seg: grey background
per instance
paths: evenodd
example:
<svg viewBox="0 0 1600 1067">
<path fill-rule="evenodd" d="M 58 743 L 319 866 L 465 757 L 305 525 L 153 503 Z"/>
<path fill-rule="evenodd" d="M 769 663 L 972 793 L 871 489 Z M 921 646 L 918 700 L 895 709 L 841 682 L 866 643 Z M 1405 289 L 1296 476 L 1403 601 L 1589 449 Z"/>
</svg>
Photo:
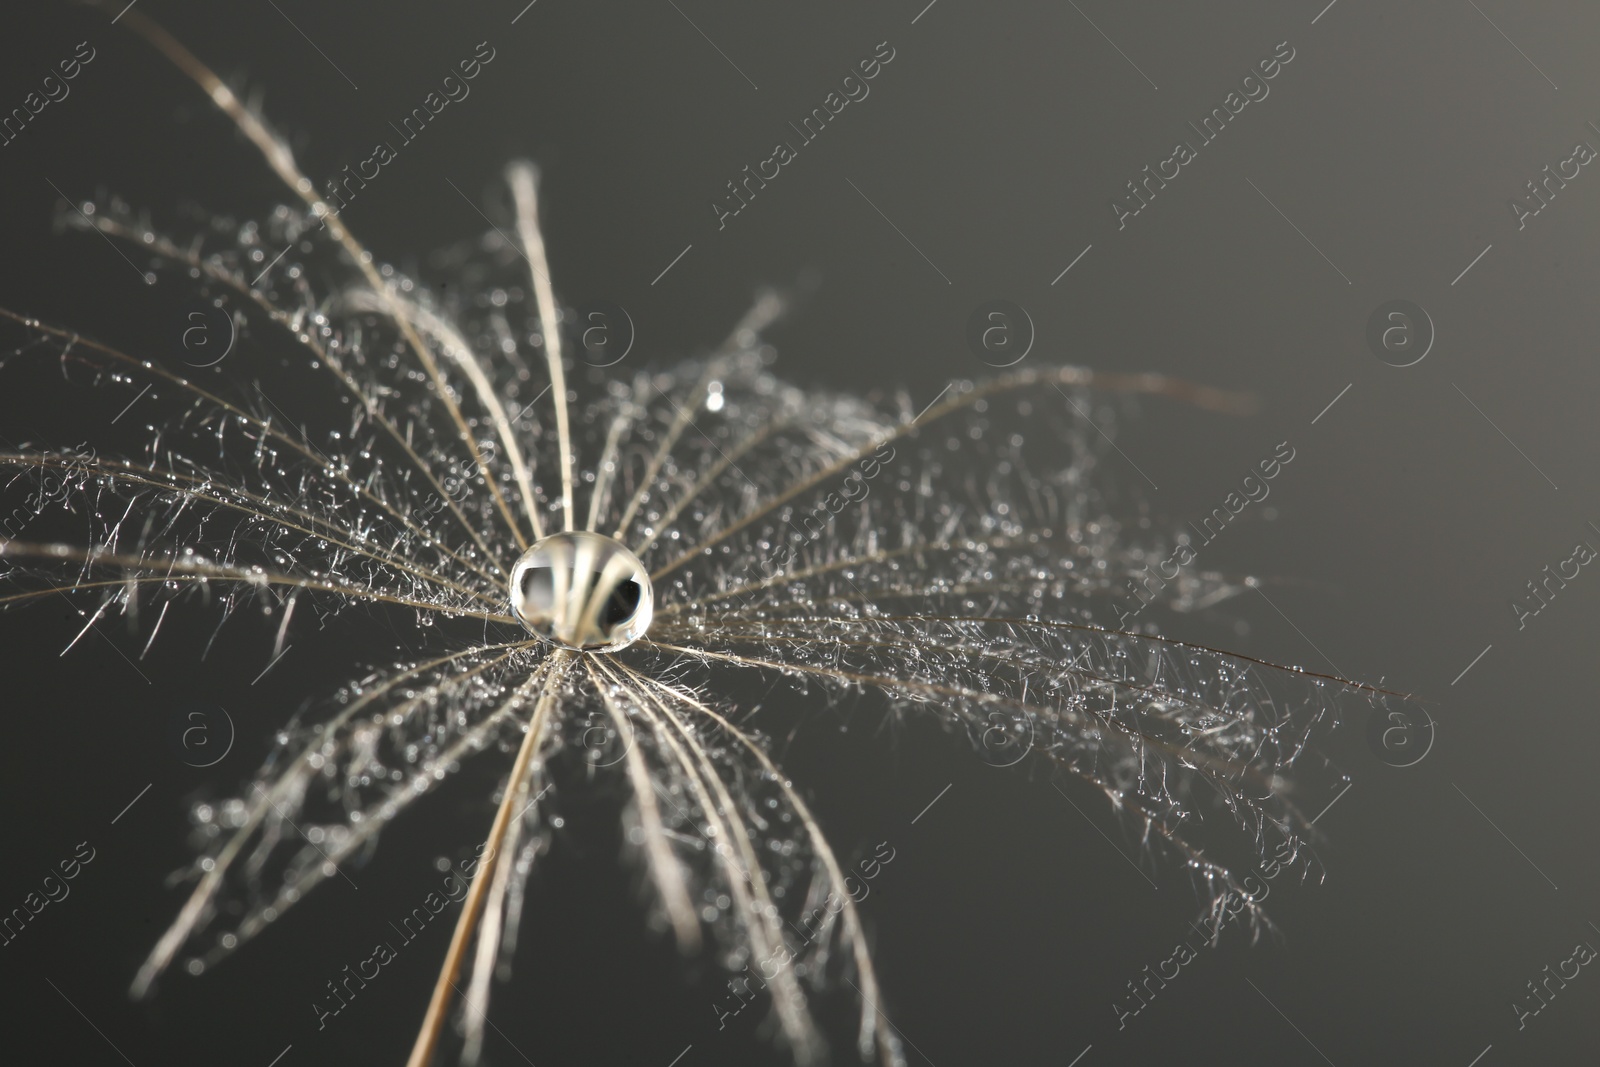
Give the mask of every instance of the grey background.
<svg viewBox="0 0 1600 1067">
<path fill-rule="evenodd" d="M 524 153 L 543 164 L 552 268 L 566 300 L 605 297 L 627 307 L 640 331 L 634 360 L 669 360 L 716 342 L 762 284 L 815 283 L 810 296 L 774 334 L 787 378 L 853 390 L 902 384 L 929 400 L 951 379 L 985 373 L 962 339 L 971 309 L 995 297 L 1022 304 L 1038 328 L 1030 360 L 1162 372 L 1259 395 L 1258 415 L 1229 419 L 1154 407 L 1117 442 L 1152 483 L 1151 511 L 1176 521 L 1210 508 L 1283 439 L 1298 456 L 1273 486 L 1273 519 L 1242 526 L 1217 548 L 1217 565 L 1278 578 L 1270 604 L 1247 599 L 1223 613 L 1238 651 L 1407 689 L 1433 702 L 1437 744 L 1417 767 L 1386 767 L 1349 722 L 1338 754 L 1354 785 L 1325 816 L 1327 882 L 1273 890 L 1282 943 L 1208 950 L 1120 1032 L 1111 1002 L 1183 936 L 1197 903 L 1181 871 L 1126 862 L 1137 847 L 1102 807 L 1076 796 L 1093 825 L 1044 781 L 985 766 L 936 729 L 882 729 L 879 707 L 799 708 L 786 760 L 843 852 L 864 855 L 886 838 L 899 853 L 866 904 L 890 1014 L 919 1063 L 1320 1063 L 1594 1063 L 1597 978 L 1586 971 L 1520 1031 L 1511 1003 L 1579 940 L 1600 944 L 1593 771 L 1596 743 L 1592 649 L 1600 580 L 1586 570 L 1520 631 L 1510 601 L 1581 538 L 1600 546 L 1593 425 L 1600 178 L 1589 165 L 1520 231 L 1507 200 L 1581 141 L 1600 148 L 1600 10 L 1557 2 L 1074 4 L 574 2 L 497 3 L 140 2 L 226 77 L 255 91 L 315 177 L 355 161 L 481 40 L 498 52 L 463 103 L 451 105 L 344 216 L 377 252 L 430 279 L 425 252 L 478 234 L 484 222 L 444 179 L 490 209 L 503 162 Z M 150 1006 L 122 996 L 132 970 L 178 901 L 160 880 L 182 861 L 186 797 L 227 790 L 255 765 L 283 715 L 344 679 L 352 650 L 332 642 L 252 688 L 263 638 L 243 633 L 199 665 L 172 640 L 135 675 L 102 643 L 56 656 L 78 624 L 43 608 L 6 618 L 3 907 L 9 909 L 85 837 L 99 850 L 67 900 L 49 907 L 0 957 L 10 995 L 6 1043 L 74 1063 L 270 1063 L 396 1062 L 403 1057 L 444 942 L 420 947 L 320 1034 L 306 1005 L 433 876 L 428 862 L 480 833 L 490 773 L 391 832 L 356 894 L 331 885 L 268 936 L 204 980 L 172 979 Z M 51 234 L 57 197 L 116 192 L 173 220 L 184 203 L 250 217 L 283 197 L 252 151 L 148 47 L 92 11 L 9 8 L 1 18 L 0 109 L 9 109 L 85 37 L 99 57 L 0 157 L 5 246 L 0 304 L 128 343 L 169 344 L 178 332 L 128 266 L 93 236 Z M 517 980 L 497 993 L 492 1062 L 649 1064 L 778 1062 L 747 1014 L 718 1033 L 710 1000 L 721 984 L 647 931 L 604 818 L 576 812 L 533 897 Z M 885 39 L 897 52 L 870 88 L 720 233 L 709 202 Z M 1120 232 L 1108 203 L 1285 40 L 1296 57 L 1197 159 Z M 176 710 L 197 699 L 225 704 L 240 727 L 234 751 L 209 771 L 185 767 L 169 743 Z M 1427 359 L 1395 369 L 1367 350 L 1368 313 L 1392 298 L 1420 303 L 1438 330 Z M 6 397 L 7 435 L 69 438 L 70 423 Z M 841 1062 L 849 1061 L 848 997 L 827 1007 Z"/>
</svg>

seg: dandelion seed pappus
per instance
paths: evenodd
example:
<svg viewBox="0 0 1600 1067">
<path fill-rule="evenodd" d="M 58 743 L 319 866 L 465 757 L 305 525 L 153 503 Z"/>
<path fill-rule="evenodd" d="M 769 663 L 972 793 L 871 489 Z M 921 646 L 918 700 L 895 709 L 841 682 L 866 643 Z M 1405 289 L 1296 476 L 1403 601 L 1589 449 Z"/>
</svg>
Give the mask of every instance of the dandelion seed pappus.
<svg viewBox="0 0 1600 1067">
<path fill-rule="evenodd" d="M 418 903 L 416 930 L 449 928 L 408 1063 L 479 1063 L 498 1012 L 541 1010 L 494 996 L 528 927 L 556 919 L 530 906 L 530 886 L 563 843 L 566 798 L 588 790 L 622 792 L 627 860 L 642 874 L 652 924 L 690 959 L 745 982 L 756 971 L 770 1040 L 797 1065 L 852 1058 L 894 1067 L 908 1063 L 859 903 L 894 851 L 885 841 L 869 867 L 830 845 L 809 784 L 784 773 L 778 743 L 733 696 L 739 676 L 788 689 L 819 709 L 873 699 L 896 721 L 934 721 L 989 768 L 1037 774 L 1120 813 L 1160 864 L 1193 877 L 1203 913 L 1223 906 L 1253 935 L 1271 924 L 1223 854 L 1244 856 L 1243 874 L 1273 854 L 1313 870 L 1313 828 L 1289 783 L 1345 780 L 1318 747 L 1342 707 L 1408 698 L 1336 677 L 1285 668 L 1164 635 L 1154 620 L 1210 607 L 1251 587 L 1245 576 L 1186 570 L 1141 601 L 1138 628 L 1118 626 L 1118 599 L 1180 536 L 1139 524 L 1103 469 L 1111 420 L 1133 397 L 1225 415 L 1245 406 L 1238 395 L 1172 378 L 1043 364 L 1044 337 L 981 381 L 917 382 L 880 396 L 800 388 L 781 379 L 765 336 L 787 303 L 765 292 L 712 352 L 674 364 L 646 364 L 627 312 L 606 302 L 606 331 L 558 301 L 544 239 L 539 169 L 517 160 L 503 170 L 503 202 L 440 287 L 375 257 L 296 161 L 294 144 L 169 31 L 133 5 L 117 15 L 119 40 L 141 39 L 194 86 L 210 120 L 193 128 L 273 179 L 279 203 L 229 205 L 259 218 L 168 227 L 105 193 L 57 205 L 68 240 L 106 241 L 189 311 L 163 359 L 3 307 L 0 374 L 32 376 L 107 410 L 102 439 L 4 445 L 6 481 L 45 514 L 0 531 L 0 607 L 80 612 L 78 643 L 123 620 L 148 652 L 187 618 L 216 628 L 247 612 L 269 620 L 259 683 L 297 690 L 296 646 L 334 656 L 362 628 L 404 631 L 414 654 L 367 670 L 353 652 L 338 692 L 301 692 L 309 711 L 281 718 L 269 757 L 228 796 L 193 803 L 194 856 L 160 933 L 128 979 L 134 998 L 156 997 L 160 980 L 209 973 L 329 882 L 348 881 L 390 825 L 461 777 L 489 770 L 498 784 L 459 829 L 478 857 Z M 181 719 L 183 762 L 234 782 L 250 756 L 234 740 L 235 718 Z M 315 992 L 319 1023 L 340 1026 L 342 976 Z M 829 1026 L 825 1004 L 848 1006 L 848 1027 Z M 397 947 L 350 965 L 391 965 Z"/>
</svg>

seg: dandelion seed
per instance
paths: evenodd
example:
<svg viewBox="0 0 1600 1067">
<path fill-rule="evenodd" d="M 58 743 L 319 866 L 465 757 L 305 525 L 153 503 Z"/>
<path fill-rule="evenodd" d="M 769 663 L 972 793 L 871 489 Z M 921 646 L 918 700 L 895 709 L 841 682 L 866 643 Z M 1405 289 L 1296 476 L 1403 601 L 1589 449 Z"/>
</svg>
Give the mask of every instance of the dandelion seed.
<svg viewBox="0 0 1600 1067">
<path fill-rule="evenodd" d="M 625 838 L 654 886 L 656 918 L 686 951 L 705 951 L 731 971 L 785 956 L 767 984 L 776 1033 L 801 1065 L 826 1055 L 812 1000 L 855 991 L 857 1053 L 890 1066 L 905 1063 L 844 871 L 803 795 L 772 757 L 769 742 L 717 695 L 728 670 L 763 672 L 832 700 L 875 690 L 898 715 L 936 718 L 997 766 L 1031 760 L 1104 797 L 1149 843 L 1195 874 L 1209 912 L 1241 898 L 1252 931 L 1267 918 L 1217 852 L 1288 855 L 1309 871 L 1313 830 L 1288 786 L 1331 771 L 1313 747 L 1343 699 L 1379 701 L 1394 694 L 1106 624 L 1123 583 L 1172 546 L 1140 524 L 1125 524 L 1100 465 L 1120 396 L 1139 394 L 1226 410 L 1228 395 L 1157 377 L 1046 367 L 885 401 L 797 389 L 772 376 L 760 335 L 780 303 L 764 297 L 711 356 L 652 372 L 569 364 L 538 225 L 537 172 L 525 162 L 508 167 L 518 246 L 491 241 L 440 299 L 375 259 L 315 196 L 285 142 L 179 43 L 134 8 L 122 17 L 208 94 L 301 202 L 240 227 L 218 223 L 183 241 L 152 231 L 127 206 L 108 200 L 67 214 L 230 312 L 258 345 L 287 353 L 296 384 L 333 389 L 343 413 L 326 426 L 279 409 L 249 374 L 189 379 L 183 370 L 6 310 L 0 318 L 22 336 L 3 369 L 103 394 L 111 411 L 137 392 L 148 415 L 133 448 L 21 447 L 0 453 L 8 480 L 74 520 L 75 540 L 0 534 L 0 606 L 19 607 L 64 594 L 94 616 L 179 607 L 223 622 L 245 607 L 273 616 L 276 649 L 319 630 L 324 647 L 378 613 L 416 621 L 419 658 L 370 671 L 276 734 L 276 753 L 234 799 L 195 806 L 192 891 L 132 982 L 142 997 L 172 965 L 199 975 L 263 931 L 468 761 L 512 758 L 410 1062 L 433 1062 L 455 1005 L 461 1059 L 479 1057 L 493 984 L 513 961 L 529 880 L 562 821 L 556 802 L 605 772 L 632 790 Z M 1174 613 L 1206 606 L 1246 588 L 1244 580 L 1200 572 L 1170 582 L 1160 606 Z M 1215 797 L 1234 825 L 1231 837 L 1199 823 Z M 1034 403 L 1060 389 L 1072 404 Z M 267 278 L 264 249 L 283 249 Z"/>
</svg>

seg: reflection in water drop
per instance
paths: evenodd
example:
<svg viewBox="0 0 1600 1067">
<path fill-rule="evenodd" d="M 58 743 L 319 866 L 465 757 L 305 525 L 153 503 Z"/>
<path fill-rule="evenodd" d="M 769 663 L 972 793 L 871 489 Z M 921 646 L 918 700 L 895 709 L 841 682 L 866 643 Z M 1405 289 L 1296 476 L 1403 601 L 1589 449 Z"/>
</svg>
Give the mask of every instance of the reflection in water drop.
<svg viewBox="0 0 1600 1067">
<path fill-rule="evenodd" d="M 589 531 L 554 534 L 534 544 L 512 569 L 512 609 L 530 633 L 567 648 L 594 651 L 615 651 L 630 644 L 645 633 L 653 613 L 653 596 L 650 579 L 637 557 L 618 541 Z"/>
</svg>

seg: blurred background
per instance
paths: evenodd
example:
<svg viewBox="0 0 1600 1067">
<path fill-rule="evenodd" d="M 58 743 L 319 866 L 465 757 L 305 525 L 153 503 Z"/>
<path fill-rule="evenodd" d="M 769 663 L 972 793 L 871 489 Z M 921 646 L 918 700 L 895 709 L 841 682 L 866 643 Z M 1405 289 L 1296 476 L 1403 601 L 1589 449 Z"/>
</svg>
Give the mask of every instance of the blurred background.
<svg viewBox="0 0 1600 1067">
<path fill-rule="evenodd" d="M 1264 508 L 1217 543 L 1211 565 L 1274 580 L 1210 621 L 1233 650 L 1418 693 L 1435 720 L 1393 737 L 1345 722 L 1333 747 L 1351 782 L 1323 814 L 1325 882 L 1272 885 L 1279 942 L 1224 938 L 1133 1014 L 1130 988 L 1189 938 L 1199 902 L 1182 871 L 1145 861 L 1123 826 L 1087 793 L 1067 800 L 1040 775 L 989 767 L 936 727 L 887 728 L 873 699 L 821 708 L 774 688 L 755 697 L 794 708 L 783 758 L 842 854 L 867 857 L 884 840 L 897 851 L 864 905 L 891 1017 L 913 1063 L 968 1063 L 1593 1064 L 1600 976 L 1567 962 L 1581 942 L 1600 947 L 1600 861 L 1593 846 L 1598 573 L 1528 589 L 1600 542 L 1596 269 L 1600 259 L 1600 9 L 1556 0 L 1160 4 L 892 2 L 751 5 L 716 0 L 385 2 L 139 0 L 138 11 L 161 22 L 267 114 L 318 181 L 366 158 L 463 58 L 493 50 L 480 75 L 349 204 L 343 219 L 377 254 L 431 284 L 449 284 L 428 253 L 478 236 L 503 205 L 501 167 L 521 155 L 543 166 L 546 239 L 560 296 L 625 307 L 638 333 L 630 362 L 669 362 L 717 343 L 763 285 L 795 286 L 807 295 L 772 335 L 788 380 L 851 391 L 902 386 L 923 400 L 1003 359 L 967 341 L 973 315 L 998 300 L 1034 339 L 1026 361 L 1165 373 L 1257 395 L 1258 414 L 1228 418 L 1152 404 L 1118 436 L 1126 478 L 1172 524 L 1210 510 L 1283 441 L 1296 449 Z M 241 627 L 197 661 L 211 627 L 196 619 L 135 664 L 142 640 L 117 626 L 60 654 L 82 624 L 63 603 L 0 618 L 5 722 L 0 910 L 10 911 L 87 841 L 93 860 L 0 954 L 10 996 L 6 1045 L 69 1063 L 400 1063 L 449 934 L 435 929 L 321 1031 L 310 1003 L 438 878 L 432 862 L 481 837 L 496 770 L 472 774 L 390 830 L 354 889 L 334 881 L 213 974 L 170 978 L 150 1004 L 126 999 L 128 980 L 181 899 L 163 880 L 185 861 L 188 799 L 235 789 L 292 711 L 346 680 L 353 660 L 391 650 L 305 629 L 296 661 L 259 678 L 266 635 Z M 106 241 L 54 227 L 64 200 L 118 194 L 174 229 L 196 210 L 253 218 L 285 198 L 273 176 L 196 89 L 107 13 L 72 6 L 10 5 L 0 17 L 0 116 L 23 104 L 61 60 L 91 54 L 65 96 L 13 128 L 0 149 L 1 305 L 142 351 L 176 347 L 183 325 Z M 576 808 L 536 881 L 513 982 L 495 993 L 490 1063 L 781 1064 L 752 1013 L 717 1022 L 721 979 L 649 930 L 610 813 Z M 174 741 L 194 707 L 226 709 L 233 745 L 216 764 L 196 768 Z M 7 437 L 77 444 L 61 414 L 16 394 L 2 397 Z M 808 143 L 793 128 L 875 56 L 877 75 Z M 728 191 L 783 140 L 796 155 L 745 204 Z M 852 1062 L 849 995 L 823 1007 L 838 1062 Z"/>
</svg>

